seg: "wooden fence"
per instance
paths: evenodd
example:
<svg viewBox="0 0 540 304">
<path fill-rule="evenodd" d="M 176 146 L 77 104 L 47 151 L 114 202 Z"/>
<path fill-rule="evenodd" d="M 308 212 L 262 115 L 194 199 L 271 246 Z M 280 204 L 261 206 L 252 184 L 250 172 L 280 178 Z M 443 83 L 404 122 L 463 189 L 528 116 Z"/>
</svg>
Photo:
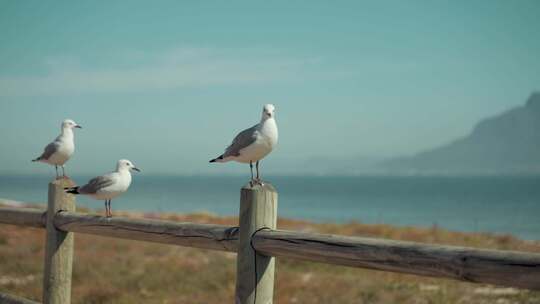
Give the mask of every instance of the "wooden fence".
<svg viewBox="0 0 540 304">
<path fill-rule="evenodd" d="M 70 303 L 74 232 L 101 236 L 233 252 L 237 253 L 236 303 L 265 304 L 273 302 L 274 273 L 274 257 L 293 258 L 324 263 L 443 278 L 536 290 L 540 290 L 540 254 L 511 251 L 488 250 L 451 246 L 445 246 L 370 238 L 329 235 L 280 230 L 276 230 L 277 210 L 277 192 L 271 185 L 243 187 L 241 191 L 239 227 L 117 217 L 109 218 L 76 213 L 74 196 L 63 193 L 63 188 L 73 185 L 72 180 L 57 180 L 49 183 L 48 211 L 20 208 L 0 208 L 0 223 L 42 228 L 46 228 L 45 260 L 43 290 L 43 303 L 65 304 Z M 0 295 L 0 303 L 36 303 L 31 301 L 7 295 Z"/>
</svg>

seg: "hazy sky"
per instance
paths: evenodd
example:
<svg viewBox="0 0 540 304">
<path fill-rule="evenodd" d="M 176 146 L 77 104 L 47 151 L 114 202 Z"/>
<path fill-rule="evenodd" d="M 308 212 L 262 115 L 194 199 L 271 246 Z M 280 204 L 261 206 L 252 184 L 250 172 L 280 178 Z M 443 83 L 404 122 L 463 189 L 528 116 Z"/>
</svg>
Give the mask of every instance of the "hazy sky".
<svg viewBox="0 0 540 304">
<path fill-rule="evenodd" d="M 301 159 L 323 159 L 376 158 L 413 153 L 467 134 L 478 120 L 523 103 L 532 91 L 540 89 L 540 1 L 486 1 L 249 1 L 242 2 L 152 1 L 0 1 L 0 173 L 51 174 L 50 167 L 29 162 L 58 134 L 60 121 L 70 117 L 85 127 L 76 134 L 77 152 L 68 166 L 71 173 L 99 173 L 112 169 L 117 159 L 127 157 L 148 173 L 221 174 L 248 169 L 237 165 L 208 165 L 207 160 L 221 153 L 236 133 L 258 121 L 263 103 L 276 104 L 280 138 L 279 147 L 265 163 L 268 171 Z"/>
</svg>

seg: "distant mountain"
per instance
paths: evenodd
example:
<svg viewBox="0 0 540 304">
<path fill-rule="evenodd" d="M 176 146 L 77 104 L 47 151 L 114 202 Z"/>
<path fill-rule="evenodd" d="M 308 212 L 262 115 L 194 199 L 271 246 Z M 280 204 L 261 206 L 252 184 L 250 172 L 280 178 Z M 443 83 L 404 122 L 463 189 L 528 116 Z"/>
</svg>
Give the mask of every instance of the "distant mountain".
<svg viewBox="0 0 540 304">
<path fill-rule="evenodd" d="M 402 157 L 386 161 L 380 164 L 379 168 L 386 173 L 399 174 L 517 174 L 540 173 L 540 91 L 531 95 L 525 105 L 512 109 L 494 117 L 486 119 L 477 124 L 471 134 L 446 145 L 408 157 Z"/>
</svg>

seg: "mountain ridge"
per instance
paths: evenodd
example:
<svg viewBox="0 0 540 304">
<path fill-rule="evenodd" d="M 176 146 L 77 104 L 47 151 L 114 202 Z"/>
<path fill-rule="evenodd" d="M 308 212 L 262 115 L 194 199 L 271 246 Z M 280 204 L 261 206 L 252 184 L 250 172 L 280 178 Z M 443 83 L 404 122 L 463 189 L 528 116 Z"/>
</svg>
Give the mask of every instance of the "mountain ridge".
<svg viewBox="0 0 540 304">
<path fill-rule="evenodd" d="M 540 92 L 532 92 L 525 105 L 516 107 L 494 116 L 484 119 L 477 123 L 470 134 L 452 141 L 447 144 L 409 156 L 396 158 L 380 163 L 377 167 L 385 173 L 394 174 L 501 174 L 540 173 Z"/>
</svg>

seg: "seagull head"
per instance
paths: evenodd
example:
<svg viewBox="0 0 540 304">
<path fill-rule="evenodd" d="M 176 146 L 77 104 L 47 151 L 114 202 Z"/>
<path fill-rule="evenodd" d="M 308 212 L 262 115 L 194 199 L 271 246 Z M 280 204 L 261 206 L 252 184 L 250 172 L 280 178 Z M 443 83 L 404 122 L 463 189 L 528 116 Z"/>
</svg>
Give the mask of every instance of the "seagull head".
<svg viewBox="0 0 540 304">
<path fill-rule="evenodd" d="M 126 170 L 128 171 L 133 170 L 139 172 L 141 170 L 134 166 L 134 165 L 131 161 L 124 159 L 122 159 L 118 161 L 117 166 L 117 171 Z"/>
<path fill-rule="evenodd" d="M 272 118 L 275 116 L 275 108 L 273 104 L 266 104 L 263 108 L 262 116 L 263 120 L 267 119 Z"/>
<path fill-rule="evenodd" d="M 74 121 L 70 119 L 67 119 L 62 122 L 62 129 L 68 129 L 79 128 L 83 128 L 79 125 Z"/>
</svg>

